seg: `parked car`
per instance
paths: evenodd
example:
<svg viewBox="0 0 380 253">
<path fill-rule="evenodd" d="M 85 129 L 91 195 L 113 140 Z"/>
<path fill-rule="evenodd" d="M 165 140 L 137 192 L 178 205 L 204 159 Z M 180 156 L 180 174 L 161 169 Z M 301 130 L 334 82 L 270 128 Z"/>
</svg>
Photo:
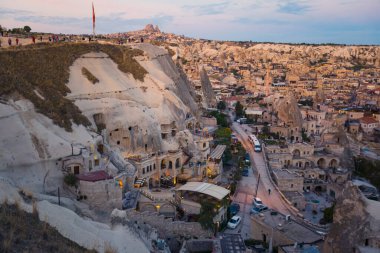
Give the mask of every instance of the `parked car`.
<svg viewBox="0 0 380 253">
<path fill-rule="evenodd" d="M 255 197 L 253 200 L 253 205 L 255 206 L 259 206 L 257 207 L 261 206 L 264 206 L 264 204 L 260 198 Z"/>
<path fill-rule="evenodd" d="M 235 229 L 240 223 L 241 221 L 241 217 L 239 216 L 233 216 L 230 220 L 227 225 L 227 227 L 231 229 Z"/>
<path fill-rule="evenodd" d="M 248 177 L 249 175 L 249 170 L 248 169 L 244 169 L 242 172 L 242 176 Z"/>
<path fill-rule="evenodd" d="M 230 214 L 233 216 L 235 216 L 240 210 L 240 205 L 236 203 L 232 203 L 229 207 Z"/>
<path fill-rule="evenodd" d="M 251 210 L 250 209 L 250 214 L 257 214 L 262 212 L 269 209 L 268 208 L 268 207 L 264 205 L 260 205 L 262 206 L 253 206 Z"/>
</svg>

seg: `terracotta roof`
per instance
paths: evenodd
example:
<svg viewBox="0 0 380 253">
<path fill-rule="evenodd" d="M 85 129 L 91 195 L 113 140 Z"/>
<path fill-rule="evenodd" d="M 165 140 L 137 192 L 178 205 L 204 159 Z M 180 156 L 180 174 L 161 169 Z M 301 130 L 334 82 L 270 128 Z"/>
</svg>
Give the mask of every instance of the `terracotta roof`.
<svg viewBox="0 0 380 253">
<path fill-rule="evenodd" d="M 113 177 L 109 175 L 103 170 L 99 170 L 97 171 L 89 172 L 77 175 L 76 176 L 78 180 L 82 181 L 86 181 L 93 182 L 100 181 L 108 179 L 112 179 Z"/>
<path fill-rule="evenodd" d="M 360 122 L 366 124 L 372 124 L 377 123 L 379 122 L 375 119 L 371 117 L 364 117 L 360 119 Z"/>
</svg>

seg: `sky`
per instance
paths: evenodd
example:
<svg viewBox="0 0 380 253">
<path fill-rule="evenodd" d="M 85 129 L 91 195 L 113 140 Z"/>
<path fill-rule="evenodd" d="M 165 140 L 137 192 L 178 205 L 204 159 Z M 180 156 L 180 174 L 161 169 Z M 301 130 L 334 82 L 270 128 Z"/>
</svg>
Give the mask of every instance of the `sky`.
<svg viewBox="0 0 380 253">
<path fill-rule="evenodd" d="M 380 0 L 234 0 L 94 0 L 96 16 L 96 33 L 108 33 L 123 32 L 142 29 L 148 22 L 158 26 L 162 31 L 195 38 L 222 40 L 297 43 L 329 43 L 352 44 L 380 44 Z M 92 33 L 92 13 L 90 0 L 0 0 L 0 25 L 8 28 L 30 26 L 32 31 L 41 32 L 68 33 L 79 34 Z"/>
</svg>

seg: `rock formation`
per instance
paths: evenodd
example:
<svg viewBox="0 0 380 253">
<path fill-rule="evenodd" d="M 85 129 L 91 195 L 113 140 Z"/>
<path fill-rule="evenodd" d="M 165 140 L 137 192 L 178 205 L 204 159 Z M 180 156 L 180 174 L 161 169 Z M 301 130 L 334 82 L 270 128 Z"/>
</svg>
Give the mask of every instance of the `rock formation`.
<svg viewBox="0 0 380 253">
<path fill-rule="evenodd" d="M 144 29 L 144 31 L 152 33 L 156 32 L 160 32 L 160 31 L 157 25 L 154 27 L 153 24 L 147 24 Z"/>
<path fill-rule="evenodd" d="M 277 99 L 274 103 L 273 106 L 274 109 L 277 113 L 277 115 L 280 121 L 285 123 L 293 127 L 297 127 L 302 130 L 302 116 L 296 100 L 294 96 L 292 94 L 288 94 L 286 97 Z"/>
<path fill-rule="evenodd" d="M 334 221 L 330 231 L 325 241 L 323 252 L 330 253 L 340 253 L 353 252 L 353 249 L 357 246 L 365 246 L 365 244 L 372 246 L 371 238 L 379 238 L 380 234 L 380 202 L 369 200 L 364 197 L 356 186 L 349 182 L 345 187 L 341 195 L 338 199 L 335 208 L 333 217 Z"/>
<path fill-rule="evenodd" d="M 216 107 L 216 99 L 215 94 L 213 90 L 208 76 L 203 66 L 200 72 L 200 77 L 203 94 L 205 101 L 207 107 Z"/>
</svg>

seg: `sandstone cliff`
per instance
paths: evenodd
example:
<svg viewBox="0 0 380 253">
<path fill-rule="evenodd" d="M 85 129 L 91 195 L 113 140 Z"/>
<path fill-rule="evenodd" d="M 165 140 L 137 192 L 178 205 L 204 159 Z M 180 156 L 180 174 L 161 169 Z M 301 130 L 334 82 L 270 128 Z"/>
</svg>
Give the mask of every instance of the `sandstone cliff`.
<svg viewBox="0 0 380 253">
<path fill-rule="evenodd" d="M 364 246 L 367 239 L 378 237 L 380 234 L 380 202 L 369 200 L 364 197 L 356 186 L 349 182 L 345 187 L 341 196 L 337 201 L 334 212 L 334 221 L 330 231 L 325 241 L 323 252 L 330 253 L 342 253 L 353 252 L 353 249 L 357 246 Z"/>
</svg>

